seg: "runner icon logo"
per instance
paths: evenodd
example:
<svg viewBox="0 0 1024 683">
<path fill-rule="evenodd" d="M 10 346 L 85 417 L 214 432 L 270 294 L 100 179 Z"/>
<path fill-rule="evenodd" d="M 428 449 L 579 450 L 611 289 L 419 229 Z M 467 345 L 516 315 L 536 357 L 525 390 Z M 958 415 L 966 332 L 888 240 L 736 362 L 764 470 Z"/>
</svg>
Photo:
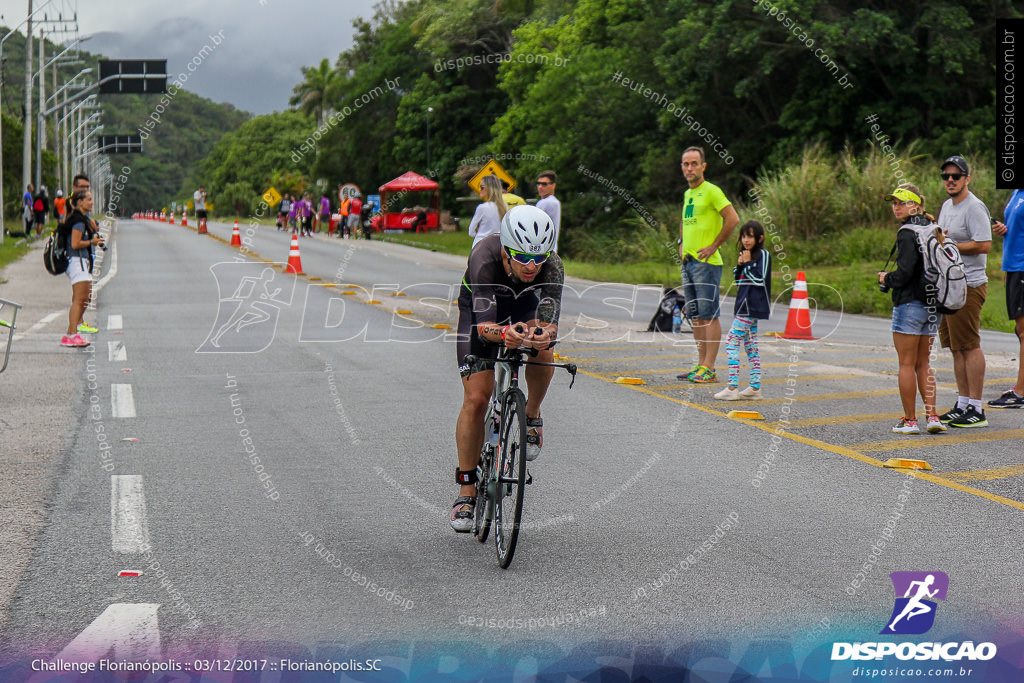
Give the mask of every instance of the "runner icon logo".
<svg viewBox="0 0 1024 683">
<path fill-rule="evenodd" d="M 938 571 L 920 572 L 902 571 L 889 574 L 894 586 L 896 598 L 892 614 L 887 624 L 880 634 L 902 634 L 906 635 L 926 633 L 933 625 L 937 607 L 935 600 L 945 600 L 950 580 L 945 573 Z"/>
<path fill-rule="evenodd" d="M 219 292 L 219 305 L 216 319 L 206 340 L 201 344 L 195 353 L 257 353 L 269 347 L 275 336 L 281 308 L 291 305 L 295 284 L 295 277 L 282 277 L 272 268 L 262 263 L 236 262 L 220 262 L 210 268 L 216 279 Z"/>
</svg>

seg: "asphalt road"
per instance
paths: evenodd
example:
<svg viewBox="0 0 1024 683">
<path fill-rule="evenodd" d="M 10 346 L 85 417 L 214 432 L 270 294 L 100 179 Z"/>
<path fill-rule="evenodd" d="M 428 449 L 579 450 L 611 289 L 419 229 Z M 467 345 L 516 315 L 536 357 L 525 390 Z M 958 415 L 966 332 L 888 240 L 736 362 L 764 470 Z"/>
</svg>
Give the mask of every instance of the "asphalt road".
<svg viewBox="0 0 1024 683">
<path fill-rule="evenodd" d="M 895 571 L 945 571 L 951 588 L 928 639 L 987 640 L 1016 653 L 1024 602 L 1020 576 L 1024 411 L 989 411 L 990 428 L 895 439 L 889 428 L 900 412 L 887 321 L 823 313 L 814 322 L 826 340 L 794 343 L 764 335 L 765 401 L 725 405 L 710 398 L 721 386 L 682 385 L 674 375 L 694 362 L 692 337 L 641 333 L 654 309 L 645 292 L 575 283 L 581 295 L 567 303 L 564 330 L 576 333 L 557 350 L 582 368 L 574 389 L 557 373 L 545 404 L 545 447 L 527 492 L 525 526 L 511 569 L 498 569 L 492 547 L 450 530 L 446 519 L 454 494 L 454 420 L 462 398 L 452 345 L 443 326 L 456 324 L 451 285 L 461 278 L 464 259 L 375 242 L 301 239 L 303 276 L 285 275 L 228 248 L 229 227 L 211 224 L 212 237 L 152 221 L 122 221 L 106 268 L 118 269 L 99 296 L 93 347 L 59 356 L 76 380 L 66 407 L 71 419 L 28 566 L 17 583 L 0 636 L 8 679 L 26 675 L 31 657 L 75 659 L 280 657 L 340 661 L 381 657 L 390 671 L 376 681 L 429 672 L 435 680 L 476 680 L 479 671 L 528 674 L 567 662 L 596 662 L 635 680 L 639 661 L 724 670 L 823 672 L 819 680 L 850 680 L 850 663 L 827 662 L 833 641 L 874 640 L 893 610 Z M 1013 382 L 1013 336 L 986 334 L 989 399 Z M 285 260 L 289 236 L 265 227 L 251 236 L 250 250 L 269 260 Z M 923 458 L 935 469 L 929 473 L 882 468 L 888 457 Z M 951 399 L 950 359 L 936 355 L 944 403 Z M 761 411 L 764 421 L 728 418 L 731 407 Z M 784 329 L 785 308 L 762 332 Z M 620 376 L 642 379 L 643 385 L 615 383 Z"/>
</svg>

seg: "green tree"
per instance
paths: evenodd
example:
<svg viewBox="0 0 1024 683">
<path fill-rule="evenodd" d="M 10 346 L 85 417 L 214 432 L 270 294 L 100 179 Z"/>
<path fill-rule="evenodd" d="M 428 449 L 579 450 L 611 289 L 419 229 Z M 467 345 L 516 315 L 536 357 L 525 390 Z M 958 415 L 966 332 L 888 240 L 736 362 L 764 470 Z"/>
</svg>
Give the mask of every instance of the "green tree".
<svg viewBox="0 0 1024 683">
<path fill-rule="evenodd" d="M 294 93 L 289 102 L 293 106 L 298 105 L 300 111 L 314 116 L 317 128 L 321 127 L 323 120 L 325 97 L 333 82 L 338 76 L 338 72 L 331 68 L 328 58 L 323 58 L 317 67 L 302 67 L 303 80 L 294 87 Z"/>
<path fill-rule="evenodd" d="M 266 190 L 278 173 L 299 167 L 308 169 L 315 146 L 311 142 L 309 122 L 305 116 L 295 111 L 287 111 L 254 117 L 236 130 L 223 136 L 200 166 L 201 177 L 212 196 L 228 195 L 233 203 L 245 196 L 258 197 Z M 236 210 L 235 206 L 219 205 L 218 210 Z M 244 200 L 242 205 L 248 205 L 248 200 Z"/>
</svg>

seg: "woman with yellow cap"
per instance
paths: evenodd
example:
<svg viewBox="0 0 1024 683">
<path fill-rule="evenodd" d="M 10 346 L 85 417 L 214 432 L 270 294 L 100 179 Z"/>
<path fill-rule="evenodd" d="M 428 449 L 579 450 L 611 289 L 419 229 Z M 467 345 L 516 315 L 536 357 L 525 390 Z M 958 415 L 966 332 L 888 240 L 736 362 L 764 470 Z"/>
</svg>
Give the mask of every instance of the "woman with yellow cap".
<svg viewBox="0 0 1024 683">
<path fill-rule="evenodd" d="M 896 238 L 896 270 L 891 272 L 879 271 L 878 276 L 881 292 L 891 291 L 893 309 L 891 330 L 899 361 L 898 385 L 903 409 L 903 417 L 891 431 L 903 434 L 921 434 L 916 417 L 916 393 L 920 391 L 927 417 L 927 432 L 934 433 L 947 431 L 936 412 L 936 387 L 934 375 L 929 362 L 932 343 L 937 331 L 940 316 L 936 308 L 934 295 L 928 292 L 924 275 L 924 262 L 918 247 L 916 227 L 934 225 L 934 219 L 924 211 L 924 199 L 917 187 L 905 182 L 883 199 L 892 202 L 892 211 L 900 226 Z"/>
</svg>

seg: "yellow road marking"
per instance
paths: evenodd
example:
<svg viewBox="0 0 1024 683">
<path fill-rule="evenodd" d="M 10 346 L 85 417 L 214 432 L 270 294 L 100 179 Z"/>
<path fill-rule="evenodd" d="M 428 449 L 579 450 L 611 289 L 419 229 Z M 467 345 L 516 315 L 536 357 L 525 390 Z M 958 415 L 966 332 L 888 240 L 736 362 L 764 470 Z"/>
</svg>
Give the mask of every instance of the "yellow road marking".
<svg viewBox="0 0 1024 683">
<path fill-rule="evenodd" d="M 954 481 L 962 482 L 965 481 L 976 481 L 1001 479 L 1024 474 L 1024 465 L 1014 465 L 997 468 L 945 473 L 937 476 Z"/>
<path fill-rule="evenodd" d="M 843 446 L 830 444 L 780 430 L 770 425 L 752 421 L 743 420 L 742 423 L 789 440 L 795 441 L 871 465 L 881 468 L 885 464 L 881 461 Z M 940 476 L 923 472 L 900 470 L 901 474 L 930 482 L 948 488 L 976 496 L 1023 511 L 1024 511 L 1024 502 L 1019 501 L 961 484 Z M 728 419 L 723 413 L 698 404 L 658 393 L 642 386 L 628 386 L 630 390 L 637 391 L 690 407 L 696 410 Z M 587 376 L 607 382 L 612 381 L 601 375 L 581 369 L 578 371 Z"/>
<path fill-rule="evenodd" d="M 911 438 L 853 444 L 849 447 L 864 452 L 937 447 L 967 443 L 979 443 L 1024 438 L 1024 429 L 998 430 L 979 433 L 971 429 L 964 429 L 951 428 L 944 434 L 937 437 L 928 438 L 929 435 L 920 435 L 924 438 L 916 439 Z"/>
<path fill-rule="evenodd" d="M 810 427 L 835 425 L 840 424 L 850 424 L 860 422 L 871 422 L 891 420 L 898 420 L 901 415 L 901 411 L 895 408 L 893 412 L 870 414 L 850 415 L 792 420 L 784 424 L 776 422 L 770 423 L 777 426 L 781 426 L 788 429 L 796 429 Z"/>
</svg>

